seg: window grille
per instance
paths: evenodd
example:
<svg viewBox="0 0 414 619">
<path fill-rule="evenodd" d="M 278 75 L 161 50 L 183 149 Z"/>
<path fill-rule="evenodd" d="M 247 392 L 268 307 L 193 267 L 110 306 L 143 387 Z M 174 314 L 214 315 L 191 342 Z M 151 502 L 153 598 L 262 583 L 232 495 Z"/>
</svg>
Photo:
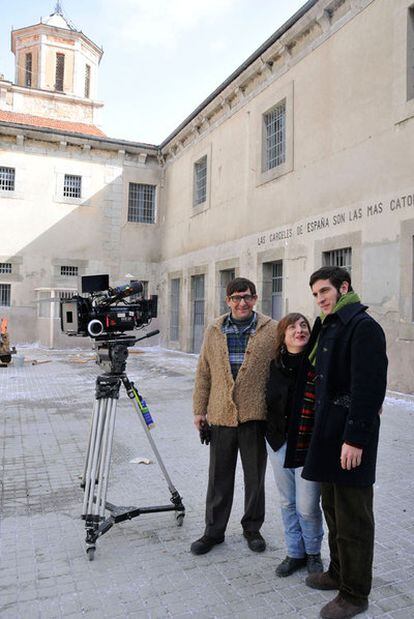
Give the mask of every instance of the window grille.
<svg viewBox="0 0 414 619">
<path fill-rule="evenodd" d="M 9 191 L 14 191 L 15 187 L 15 169 L 7 167 L 0 167 L 0 190 Z"/>
<path fill-rule="evenodd" d="M 192 352 L 196 353 L 200 352 L 203 338 L 204 328 L 204 322 L 205 302 L 204 298 L 205 292 L 205 278 L 203 274 L 202 275 L 192 276 L 191 281 L 192 312 L 193 330 Z"/>
<path fill-rule="evenodd" d="M 180 279 L 171 279 L 170 300 L 170 341 L 179 341 L 179 321 L 180 289 Z"/>
<path fill-rule="evenodd" d="M 12 263 L 0 263 L 0 274 L 11 274 L 12 272 Z"/>
<path fill-rule="evenodd" d="M 58 297 L 60 300 L 64 300 L 71 299 L 74 295 L 78 294 L 76 290 L 72 291 L 64 290 L 59 290 L 61 291 L 57 291 Z"/>
<path fill-rule="evenodd" d="M 81 198 L 81 181 L 82 177 L 77 175 L 71 175 L 65 174 L 64 179 L 63 197 L 77 198 Z"/>
<path fill-rule="evenodd" d="M 0 284 L 0 306 L 10 306 L 11 304 L 11 285 L 9 284 Z"/>
<path fill-rule="evenodd" d="M 286 159 L 286 103 L 283 102 L 264 115 L 265 143 L 264 148 L 264 154 L 263 171 L 267 171 L 284 163 Z"/>
<path fill-rule="evenodd" d="M 220 270 L 220 314 L 228 313 L 229 309 L 226 302 L 227 288 L 227 284 L 235 278 L 235 269 Z"/>
<path fill-rule="evenodd" d="M 85 83 L 84 94 L 85 98 L 89 98 L 90 94 L 90 87 L 91 69 L 90 65 L 86 64 L 85 67 Z"/>
<path fill-rule="evenodd" d="M 61 276 L 78 276 L 78 267 L 76 266 L 61 266 L 60 271 Z"/>
<path fill-rule="evenodd" d="M 323 252 L 323 266 L 335 266 L 345 268 L 350 274 L 352 269 L 352 250 L 351 246 L 346 248 L 343 248 L 325 252 Z"/>
<path fill-rule="evenodd" d="M 263 264 L 263 297 L 262 304 L 263 312 L 278 320 L 283 316 L 283 261 L 280 260 Z"/>
<path fill-rule="evenodd" d="M 201 204 L 206 201 L 207 193 L 207 154 L 194 164 L 194 206 Z"/>
<path fill-rule="evenodd" d="M 414 99 L 414 6 L 408 7 L 407 34 L 407 64 L 406 68 L 407 78 L 406 82 L 407 84 L 407 101 Z"/>
<path fill-rule="evenodd" d="M 55 89 L 60 92 L 63 92 L 64 88 L 64 73 L 65 55 L 61 53 L 56 53 L 56 64 L 55 85 Z"/>
<path fill-rule="evenodd" d="M 128 214 L 128 222 L 155 223 L 155 191 L 156 187 L 152 185 L 133 183 L 129 183 Z"/>
<path fill-rule="evenodd" d="M 30 87 L 32 86 L 32 53 L 26 53 L 25 58 L 25 86 Z"/>
</svg>

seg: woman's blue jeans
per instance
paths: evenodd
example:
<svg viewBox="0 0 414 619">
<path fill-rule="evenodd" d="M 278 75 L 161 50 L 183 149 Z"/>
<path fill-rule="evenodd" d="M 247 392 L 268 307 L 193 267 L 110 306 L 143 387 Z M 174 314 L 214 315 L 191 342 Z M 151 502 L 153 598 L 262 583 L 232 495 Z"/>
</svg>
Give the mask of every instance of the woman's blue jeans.
<svg viewBox="0 0 414 619">
<path fill-rule="evenodd" d="M 302 558 L 308 554 L 319 554 L 323 535 L 322 514 L 320 506 L 320 483 L 306 480 L 301 477 L 302 468 L 284 468 L 286 449 L 286 442 L 276 453 L 267 443 L 267 450 L 280 496 L 281 511 L 288 556 L 294 558 Z"/>
</svg>

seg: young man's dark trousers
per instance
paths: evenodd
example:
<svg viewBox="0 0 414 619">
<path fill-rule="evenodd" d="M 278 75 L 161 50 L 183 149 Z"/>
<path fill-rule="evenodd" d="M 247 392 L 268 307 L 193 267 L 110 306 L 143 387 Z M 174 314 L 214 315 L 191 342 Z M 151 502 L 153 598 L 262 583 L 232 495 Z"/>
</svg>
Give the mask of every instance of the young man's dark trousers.
<svg viewBox="0 0 414 619">
<path fill-rule="evenodd" d="M 345 599 L 352 603 L 359 605 L 365 603 L 371 590 L 374 538 L 373 487 L 344 486 L 331 483 L 321 483 L 322 506 L 329 532 L 328 538 L 330 551 L 330 560 L 329 573 L 339 584 L 339 591 Z"/>
<path fill-rule="evenodd" d="M 267 455 L 264 436 L 265 422 L 261 421 L 248 421 L 236 427 L 212 426 L 211 431 L 209 475 L 206 504 L 206 522 L 205 535 L 217 539 L 223 537 L 229 518 L 232 506 L 234 491 L 235 475 L 238 452 L 240 453 L 244 476 L 245 494 L 245 510 L 241 523 L 244 531 L 258 532 L 263 524 L 265 512 L 265 503 L 264 486 Z"/>
</svg>

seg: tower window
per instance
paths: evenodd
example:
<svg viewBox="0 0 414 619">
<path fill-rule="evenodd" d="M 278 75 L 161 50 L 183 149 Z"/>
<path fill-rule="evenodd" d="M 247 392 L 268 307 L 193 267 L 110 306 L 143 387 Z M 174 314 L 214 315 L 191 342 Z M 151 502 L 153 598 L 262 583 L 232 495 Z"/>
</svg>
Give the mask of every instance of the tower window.
<svg viewBox="0 0 414 619">
<path fill-rule="evenodd" d="M 85 98 L 89 98 L 90 96 L 90 85 L 91 69 L 90 65 L 86 64 L 85 67 L 85 83 L 84 94 Z"/>
<path fill-rule="evenodd" d="M 65 55 L 61 53 L 56 53 L 56 68 L 55 85 L 55 89 L 60 92 L 63 92 L 64 88 L 64 73 Z"/>
<path fill-rule="evenodd" d="M 25 58 L 25 82 L 24 82 L 26 87 L 31 87 L 32 85 L 32 53 L 26 53 Z"/>
</svg>

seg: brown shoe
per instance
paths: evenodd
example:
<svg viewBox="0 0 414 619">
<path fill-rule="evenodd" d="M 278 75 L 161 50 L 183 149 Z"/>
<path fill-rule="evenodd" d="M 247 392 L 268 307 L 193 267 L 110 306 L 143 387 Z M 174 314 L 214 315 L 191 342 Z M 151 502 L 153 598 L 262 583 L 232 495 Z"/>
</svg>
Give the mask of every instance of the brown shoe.
<svg viewBox="0 0 414 619">
<path fill-rule="evenodd" d="M 339 589 L 339 584 L 328 572 L 324 572 L 320 573 L 317 572 L 309 574 L 305 580 L 305 584 L 310 587 L 315 589 L 322 590 L 335 590 Z"/>
<path fill-rule="evenodd" d="M 368 606 L 368 600 L 358 605 L 348 601 L 339 593 L 334 599 L 323 607 L 320 612 L 320 617 L 324 619 L 349 619 L 367 610 Z"/>
</svg>

